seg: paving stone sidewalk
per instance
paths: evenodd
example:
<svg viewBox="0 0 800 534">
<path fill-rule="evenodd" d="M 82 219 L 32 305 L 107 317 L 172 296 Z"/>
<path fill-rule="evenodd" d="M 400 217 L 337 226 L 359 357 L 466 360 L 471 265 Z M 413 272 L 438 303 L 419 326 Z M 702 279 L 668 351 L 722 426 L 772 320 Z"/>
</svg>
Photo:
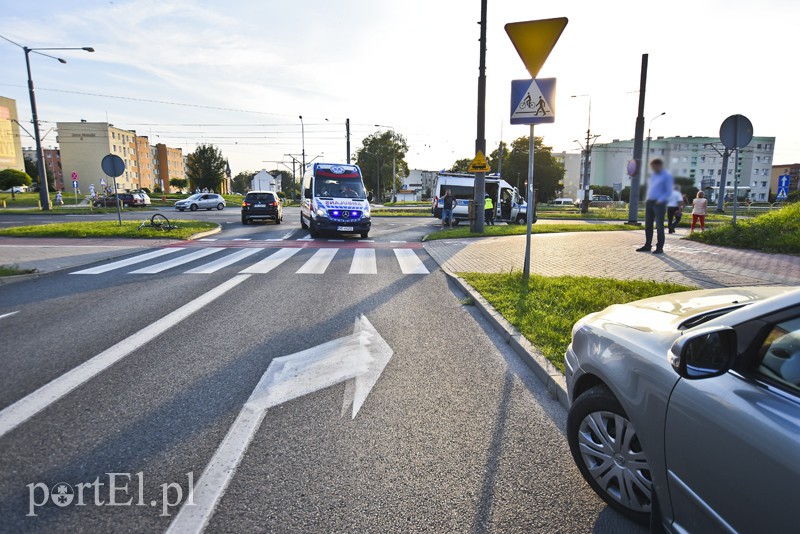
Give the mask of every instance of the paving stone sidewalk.
<svg viewBox="0 0 800 534">
<path fill-rule="evenodd" d="M 771 284 L 800 285 L 800 256 L 773 254 L 711 246 L 680 239 L 687 231 L 679 230 L 677 234 L 668 235 L 663 255 L 635 252 L 644 242 L 644 231 L 544 234 L 532 236 L 532 272 L 548 276 L 567 275 L 579 275 L 625 279 L 641 279 L 672 282 L 705 288 Z M 522 271 L 525 247 L 525 236 L 453 240 L 436 240 L 425 244 L 425 249 L 443 268 L 452 272 L 497 272 Z"/>
</svg>

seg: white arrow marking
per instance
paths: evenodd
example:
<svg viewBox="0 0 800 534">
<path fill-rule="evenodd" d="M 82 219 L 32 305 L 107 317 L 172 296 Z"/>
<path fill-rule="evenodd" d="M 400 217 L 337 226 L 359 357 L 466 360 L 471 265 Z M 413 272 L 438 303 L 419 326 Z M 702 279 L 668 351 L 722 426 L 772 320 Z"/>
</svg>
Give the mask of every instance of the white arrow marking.
<svg viewBox="0 0 800 534">
<path fill-rule="evenodd" d="M 18 313 L 19 313 L 19 311 L 15 311 L 13 312 L 12 312 L 0 315 L 0 319 L 1 319 L 12 316 Z"/>
<path fill-rule="evenodd" d="M 345 381 L 345 390 L 342 417 L 352 405 L 352 418 L 354 419 L 393 354 L 393 350 L 362 314 L 356 320 L 353 334 L 297 353 L 273 359 L 218 448 L 196 485 L 192 500 L 185 503 L 168 528 L 167 534 L 200 533 L 205 529 L 269 408 Z"/>
</svg>

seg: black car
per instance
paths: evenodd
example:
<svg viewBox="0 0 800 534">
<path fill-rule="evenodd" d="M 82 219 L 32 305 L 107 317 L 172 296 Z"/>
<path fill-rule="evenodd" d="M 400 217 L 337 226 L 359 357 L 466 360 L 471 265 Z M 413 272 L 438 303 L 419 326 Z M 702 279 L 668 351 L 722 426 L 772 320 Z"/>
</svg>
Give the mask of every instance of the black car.
<svg viewBox="0 0 800 534">
<path fill-rule="evenodd" d="M 117 207 L 117 197 L 122 207 L 144 207 L 146 202 L 138 195 L 130 193 L 120 193 L 117 195 L 110 195 L 106 197 L 101 197 L 95 200 L 92 204 L 96 207 Z"/>
<path fill-rule="evenodd" d="M 265 220 L 269 219 L 274 220 L 276 224 L 280 224 L 283 219 L 283 206 L 282 201 L 275 192 L 269 191 L 252 191 L 247 193 L 242 203 L 241 214 L 241 219 L 243 226 L 254 220 Z"/>
</svg>

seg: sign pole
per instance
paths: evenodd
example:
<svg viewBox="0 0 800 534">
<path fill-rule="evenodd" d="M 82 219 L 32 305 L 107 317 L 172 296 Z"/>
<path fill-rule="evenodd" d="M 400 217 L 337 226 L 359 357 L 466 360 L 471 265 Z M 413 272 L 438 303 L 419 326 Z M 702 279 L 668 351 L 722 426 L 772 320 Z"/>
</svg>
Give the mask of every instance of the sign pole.
<svg viewBox="0 0 800 534">
<path fill-rule="evenodd" d="M 531 244 L 531 240 L 533 217 L 535 207 L 534 188 L 534 149 L 535 145 L 534 128 L 534 124 L 530 124 L 529 152 L 528 165 L 528 182 L 526 220 L 527 227 L 526 234 L 526 245 L 524 262 L 523 277 L 526 282 L 529 280 L 530 274 Z"/>
<path fill-rule="evenodd" d="M 733 210 L 733 217 L 732 222 L 733 226 L 736 226 L 737 220 L 738 193 L 738 185 L 739 163 L 739 148 L 737 147 L 734 151 L 734 155 L 735 159 L 734 164 L 734 187 Z"/>
<path fill-rule="evenodd" d="M 717 213 L 724 213 L 724 198 L 727 185 L 727 172 L 729 165 L 730 150 L 726 148 L 722 156 L 722 168 L 721 172 L 722 174 L 718 191 L 717 204 Z"/>
</svg>

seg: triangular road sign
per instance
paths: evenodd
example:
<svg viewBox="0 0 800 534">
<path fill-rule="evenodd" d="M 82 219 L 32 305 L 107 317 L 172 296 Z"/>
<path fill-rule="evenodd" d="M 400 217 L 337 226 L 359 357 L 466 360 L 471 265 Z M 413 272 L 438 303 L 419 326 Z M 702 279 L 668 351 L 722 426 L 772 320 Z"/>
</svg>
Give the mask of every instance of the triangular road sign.
<svg viewBox="0 0 800 534">
<path fill-rule="evenodd" d="M 505 29 L 532 78 L 536 78 L 541 68 L 548 57 L 569 21 L 565 16 L 560 18 L 546 19 L 505 24 Z"/>
<path fill-rule="evenodd" d="M 485 173 L 490 172 L 490 168 L 486 159 L 482 151 L 479 150 L 476 155 L 471 164 L 468 170 L 469 173 L 481 172 Z"/>
</svg>

